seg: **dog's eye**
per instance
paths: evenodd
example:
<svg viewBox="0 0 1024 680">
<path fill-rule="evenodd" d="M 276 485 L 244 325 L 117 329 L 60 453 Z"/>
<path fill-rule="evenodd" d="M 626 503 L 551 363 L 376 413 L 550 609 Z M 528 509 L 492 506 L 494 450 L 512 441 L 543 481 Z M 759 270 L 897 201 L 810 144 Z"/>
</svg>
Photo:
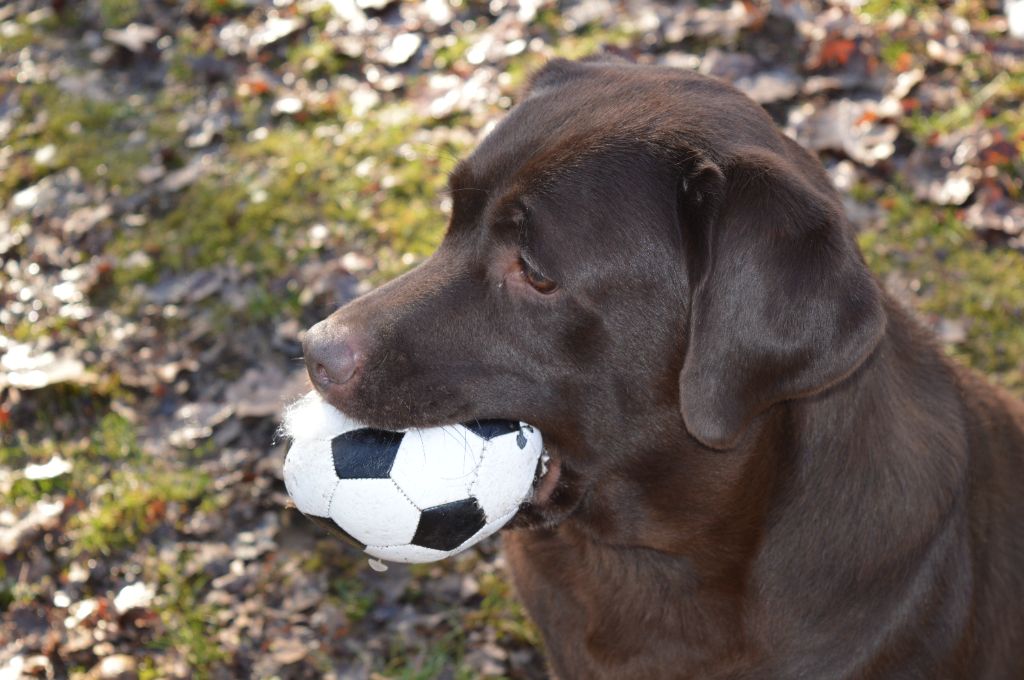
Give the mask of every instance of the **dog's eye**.
<svg viewBox="0 0 1024 680">
<path fill-rule="evenodd" d="M 529 262 L 520 256 L 519 261 L 521 272 L 524 279 L 529 285 L 542 294 L 549 294 L 555 291 L 558 283 L 546 277 L 535 269 Z"/>
</svg>

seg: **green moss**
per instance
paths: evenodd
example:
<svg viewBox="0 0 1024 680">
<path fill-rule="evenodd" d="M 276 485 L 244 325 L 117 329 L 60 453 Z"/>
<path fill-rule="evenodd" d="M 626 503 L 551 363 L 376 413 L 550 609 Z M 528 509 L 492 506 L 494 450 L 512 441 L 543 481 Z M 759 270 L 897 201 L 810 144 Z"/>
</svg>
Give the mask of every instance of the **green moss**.
<svg viewBox="0 0 1024 680">
<path fill-rule="evenodd" d="M 248 319 L 255 323 L 262 323 L 273 319 L 283 314 L 297 317 L 301 312 L 302 307 L 296 293 L 288 291 L 273 292 L 265 288 L 257 287 L 248 295 L 247 304 L 243 312 Z"/>
<path fill-rule="evenodd" d="M 945 318 L 964 323 L 967 337 L 946 349 L 965 363 L 989 375 L 1020 395 L 1024 392 L 1024 255 L 999 245 L 989 246 L 963 222 L 958 209 L 934 206 L 914 200 L 904 178 L 897 177 L 895 182 L 880 193 L 862 185 L 853 192 L 858 200 L 881 203 L 888 215 L 884 229 L 863 233 L 860 240 L 870 266 L 884 278 L 894 274 L 911 283 L 916 308 L 928 318 Z M 1020 67 L 1008 71 L 997 68 L 988 55 L 972 55 L 965 62 L 958 85 L 965 101 L 949 110 L 920 113 L 905 117 L 900 124 L 915 144 L 928 145 L 932 138 L 981 125 L 993 131 L 994 135 L 1011 139 L 1024 133 L 1024 117 L 1016 104 L 1024 90 L 1024 73 Z M 1005 183 L 1013 199 L 1021 199 L 1023 165 L 1017 158 L 1000 167 L 1001 176 L 1018 180 Z"/>
<path fill-rule="evenodd" d="M 986 21 L 990 15 L 987 3 L 983 0 L 867 0 L 862 5 L 852 5 L 854 11 L 877 25 L 888 19 L 898 12 L 921 22 L 936 22 L 941 20 L 943 15 L 967 18 L 973 23 Z"/>
<path fill-rule="evenodd" d="M 186 470 L 178 470 L 149 458 L 143 462 L 141 468 L 114 470 L 107 481 L 101 484 L 89 498 L 89 509 L 72 520 L 71 527 L 76 533 L 75 551 L 79 553 L 96 553 L 109 554 L 116 550 L 134 545 L 164 521 L 169 503 L 192 503 L 203 495 L 210 481 L 207 475 Z"/>
<path fill-rule="evenodd" d="M 964 321 L 967 339 L 949 348 L 950 352 L 978 370 L 989 374 L 1016 393 L 1024 395 L 1024 255 L 1008 248 L 986 246 L 959 218 L 956 210 L 916 202 L 905 192 L 890 187 L 880 199 L 889 214 L 884 229 L 863 233 L 860 241 L 870 267 L 883 278 L 894 273 L 912 282 L 917 291 L 914 304 L 923 314 Z"/>
<path fill-rule="evenodd" d="M 89 450 L 95 430 L 105 422 L 109 407 L 109 395 L 101 394 L 90 388 L 69 383 L 59 383 L 36 392 L 37 399 L 32 402 L 32 420 L 25 429 L 4 425 L 0 430 L 0 464 L 13 468 L 20 468 L 31 462 L 42 463 L 58 453 L 67 458 L 73 453 Z"/>
<path fill-rule="evenodd" d="M 998 76 L 984 87 L 975 92 L 966 94 L 965 100 L 948 110 L 914 114 L 905 118 L 902 124 L 914 137 L 924 142 L 935 135 L 944 135 L 968 128 L 976 121 L 984 121 L 990 125 L 995 121 L 982 115 L 982 108 L 993 105 L 998 99 L 1009 100 L 1014 96 L 1011 78 L 1004 74 Z"/>
<path fill-rule="evenodd" d="M 77 167 L 87 182 L 103 182 L 116 191 L 131 191 L 137 184 L 135 177 L 138 169 L 148 161 L 150 153 L 145 144 L 130 142 L 129 133 L 140 125 L 138 112 L 126 103 L 102 101 L 67 94 L 52 84 L 33 84 L 23 88 L 18 97 L 22 112 L 10 137 L 13 141 L 10 145 L 16 157 L 11 170 L 0 177 L 0 200 L 7 200 L 15 192 L 30 185 L 52 171 L 71 166 Z M 34 162 L 33 152 L 47 145 L 54 145 L 54 158 L 43 167 Z M 43 112 L 42 125 L 36 125 L 38 112 Z"/>
<path fill-rule="evenodd" d="M 65 385 L 48 388 L 49 398 L 41 400 L 37 429 L 50 432 L 50 436 L 38 437 L 32 432 L 6 433 L 0 451 L 0 464 L 18 470 L 30 463 L 44 463 L 56 454 L 69 461 L 72 468 L 70 473 L 46 480 L 17 479 L 4 499 L 4 505 L 20 510 L 43 497 L 62 497 L 72 504 L 80 503 L 84 510 L 73 514 L 66 528 L 73 545 L 73 553 L 109 553 L 134 545 L 166 520 L 172 504 L 196 504 L 204 495 L 210 479 L 185 463 L 147 454 L 141 448 L 133 425 L 122 417 L 109 411 L 96 415 L 102 401 L 77 388 Z M 76 434 L 74 425 L 70 431 L 56 428 L 53 421 L 66 410 L 78 411 L 83 422 L 96 422 L 84 437 Z"/>
<path fill-rule="evenodd" d="M 144 279 L 162 271 L 184 271 L 226 263 L 251 268 L 258 278 L 266 279 L 283 274 L 308 252 L 302 234 L 319 221 L 332 226 L 337 237 L 333 245 L 362 244 L 383 251 L 384 266 L 398 267 L 404 253 L 427 254 L 438 244 L 445 223 L 437 207 L 438 196 L 446 180 L 446 164 L 462 150 L 446 145 L 439 149 L 423 148 L 410 153 L 409 131 L 427 124 L 423 121 L 367 124 L 365 129 L 343 134 L 344 142 L 336 145 L 299 126 L 281 126 L 259 140 L 233 143 L 221 168 L 193 183 L 170 212 L 136 232 L 120 234 L 114 250 L 122 255 L 141 248 L 153 257 L 152 267 L 135 275 Z M 263 306 L 257 301 L 253 311 L 260 312 Z"/>
<path fill-rule="evenodd" d="M 882 59 L 885 63 L 891 67 L 898 68 L 903 57 L 907 54 L 912 52 L 913 48 L 911 44 L 905 40 L 901 39 L 895 39 L 886 33 L 879 37 L 880 47 L 879 52 Z"/>
<path fill-rule="evenodd" d="M 18 507 L 33 503 L 49 495 L 65 495 L 69 488 L 69 476 L 63 475 L 55 478 L 40 480 L 18 479 L 14 482 L 6 496 L 7 502 L 13 507 Z"/>
<path fill-rule="evenodd" d="M 101 459 L 113 461 L 123 461 L 141 458 L 141 454 L 133 425 L 125 419 L 115 413 L 108 413 L 101 418 L 97 428 L 91 436 L 87 454 L 94 459 Z"/>
<path fill-rule="evenodd" d="M 376 597 L 373 592 L 367 590 L 360 580 L 348 574 L 333 577 L 329 584 L 330 594 L 342 608 L 350 622 L 357 623 L 363 620 L 368 614 L 376 602 Z"/>
<path fill-rule="evenodd" d="M 109 553 L 133 545 L 166 520 L 169 504 L 192 504 L 203 496 L 209 483 L 208 476 L 185 466 L 176 466 L 172 460 L 147 454 L 140 447 L 133 425 L 117 414 L 107 413 L 85 443 L 65 451 L 64 455 L 71 457 L 73 468 L 66 492 L 70 499 L 80 498 L 86 506 L 84 512 L 74 515 L 68 524 L 68 532 L 75 537 L 74 553 Z"/>
<path fill-rule="evenodd" d="M 380 671 L 383 676 L 393 680 L 431 680 L 441 677 L 452 677 L 458 680 L 471 680 L 477 677 L 463 662 L 466 652 L 466 632 L 451 618 L 447 623 L 448 630 L 439 637 L 435 637 L 429 640 L 419 639 L 411 641 L 401 636 L 390 637 L 386 660 Z"/>
<path fill-rule="evenodd" d="M 19 573 L 8 573 L 5 563 L 0 560 L 0 613 L 4 612 L 13 606 L 28 606 L 36 599 L 33 584 L 19 578 Z"/>
<path fill-rule="evenodd" d="M 227 56 L 217 46 L 212 34 L 208 31 L 202 31 L 191 25 L 187 24 L 178 27 L 175 33 L 175 48 L 169 52 L 170 56 L 168 67 L 168 73 L 175 86 L 162 89 L 159 94 L 176 95 L 180 96 L 179 89 L 193 87 L 202 80 L 197 78 L 193 68 L 193 61 L 203 57 L 212 55 L 217 58 L 223 58 Z"/>
<path fill-rule="evenodd" d="M 316 26 L 305 33 L 303 41 L 289 48 L 286 61 L 299 71 L 309 76 L 324 75 L 332 75 L 343 71 L 349 61 L 328 38 L 323 37 L 321 29 Z"/>
<path fill-rule="evenodd" d="M 898 12 L 917 17 L 928 15 L 934 16 L 942 12 L 940 5 L 933 0 L 920 1 L 916 0 L 867 0 L 858 9 L 859 13 L 868 17 L 874 21 L 883 21 Z"/>
<path fill-rule="evenodd" d="M 202 573 L 187 577 L 190 555 L 188 551 L 182 551 L 174 563 L 159 561 L 157 569 L 158 594 L 154 608 L 158 613 L 163 624 L 163 631 L 150 646 L 155 648 L 173 650 L 182 655 L 188 663 L 192 674 L 196 677 L 208 677 L 216 665 L 229 660 L 229 653 L 216 641 L 216 632 L 222 627 L 218 621 L 219 608 L 205 601 L 202 594 L 207 591 L 209 578 Z"/>
<path fill-rule="evenodd" d="M 23 22 L 11 22 L 7 30 L 10 32 L 6 35 L 0 34 L 0 53 L 8 54 L 13 53 L 30 46 L 38 41 L 39 37 L 37 33 L 34 29 Z"/>
<path fill-rule="evenodd" d="M 457 36 L 453 34 L 450 38 L 449 43 L 437 50 L 434 58 L 433 67 L 438 70 L 446 70 L 450 69 L 459 61 L 463 59 L 472 45 L 472 41 L 467 37 L 461 35 Z"/>
<path fill-rule="evenodd" d="M 47 7 L 41 7 L 39 10 L 26 14 L 16 15 L 8 21 L 4 22 L 4 35 L 0 34 L 0 53 L 11 53 L 32 45 L 36 45 L 45 40 L 47 36 L 59 28 L 61 23 L 61 15 Z"/>
<path fill-rule="evenodd" d="M 3 561 L 0 561 L 0 613 L 6 612 L 16 599 L 15 589 L 17 581 L 7 572 L 6 565 Z"/>
<path fill-rule="evenodd" d="M 476 559 L 464 559 L 456 566 L 460 572 L 476 574 L 479 586 L 479 601 L 469 606 L 460 613 L 447 616 L 430 640 L 419 640 L 414 643 L 400 638 L 393 639 L 381 672 L 387 678 L 430 678 L 442 676 L 468 679 L 478 677 L 465 663 L 465 641 L 475 631 L 493 631 L 499 644 L 507 648 L 536 647 L 541 644 L 539 633 L 527 617 L 524 608 L 514 595 L 510 584 L 502 575 L 491 571 L 479 572 Z M 433 601 L 418 585 L 425 580 L 437 578 L 444 568 L 436 564 L 409 565 L 413 578 L 402 599 L 421 610 L 445 603 Z"/>
<path fill-rule="evenodd" d="M 1024 132 L 1020 102 L 1024 94 L 1024 62 L 1010 62 L 996 59 L 990 52 L 965 53 L 962 64 L 950 68 L 942 75 L 950 80 L 949 88 L 959 95 L 959 102 L 950 109 L 915 112 L 901 120 L 902 127 L 921 143 L 928 143 L 932 136 L 958 132 L 980 123 L 991 129 L 1000 126 L 1008 126 L 1013 133 Z M 888 61 L 895 61 L 901 52 L 923 52 L 926 48 L 923 39 L 916 35 L 913 41 L 882 36 L 882 56 Z M 914 101 L 912 95 L 908 101 Z"/>
<path fill-rule="evenodd" d="M 246 0 L 194 0 L 194 6 L 196 7 L 209 18 L 213 19 L 232 15 L 245 9 L 252 3 L 247 3 Z"/>
<path fill-rule="evenodd" d="M 104 28 L 117 28 L 125 26 L 135 20 L 139 13 L 140 9 L 140 5 L 139 0 L 100 0 L 99 7 L 99 18 Z"/>
<path fill-rule="evenodd" d="M 471 612 L 470 617 L 479 616 L 480 623 L 495 630 L 499 641 L 513 642 L 524 645 L 536 647 L 540 645 L 540 634 L 527 615 L 525 609 L 513 593 L 510 583 L 501 574 L 489 573 L 480 577 L 480 593 L 483 599 L 477 612 Z"/>
</svg>

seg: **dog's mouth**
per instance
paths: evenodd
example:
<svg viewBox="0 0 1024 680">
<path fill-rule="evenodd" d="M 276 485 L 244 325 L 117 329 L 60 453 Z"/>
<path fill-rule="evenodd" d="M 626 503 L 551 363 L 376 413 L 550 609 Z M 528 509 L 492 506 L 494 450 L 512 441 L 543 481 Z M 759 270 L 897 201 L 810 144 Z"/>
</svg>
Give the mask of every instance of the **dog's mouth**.
<svg viewBox="0 0 1024 680">
<path fill-rule="evenodd" d="M 545 450 L 538 464 L 538 474 L 534 484 L 532 496 L 529 502 L 543 507 L 549 502 L 559 483 L 562 467 L 561 459 Z"/>
<path fill-rule="evenodd" d="M 583 484 L 570 465 L 565 464 L 563 456 L 545 440 L 545 448 L 538 465 L 531 492 L 522 504 L 518 513 L 507 526 L 511 528 L 526 528 L 553 527 L 569 516 L 575 510 L 583 496 Z M 455 410 L 458 415 L 451 413 L 429 418 L 410 418 L 408 413 L 403 413 L 399 419 L 382 415 L 379 409 L 375 409 L 372 418 L 360 418 L 365 426 L 397 431 L 413 428 L 427 428 L 493 419 L 468 418 L 462 417 L 462 409 Z M 353 417 L 359 418 L 360 414 L 351 413 L 351 405 L 347 404 L 342 411 Z M 513 422 L 524 422 L 518 418 L 496 418 Z"/>
<path fill-rule="evenodd" d="M 516 515 L 506 527 L 513 529 L 553 528 L 571 515 L 579 505 L 584 495 L 584 484 L 574 470 L 557 451 L 548 446 L 540 463 L 531 495 L 522 505 Z"/>
</svg>

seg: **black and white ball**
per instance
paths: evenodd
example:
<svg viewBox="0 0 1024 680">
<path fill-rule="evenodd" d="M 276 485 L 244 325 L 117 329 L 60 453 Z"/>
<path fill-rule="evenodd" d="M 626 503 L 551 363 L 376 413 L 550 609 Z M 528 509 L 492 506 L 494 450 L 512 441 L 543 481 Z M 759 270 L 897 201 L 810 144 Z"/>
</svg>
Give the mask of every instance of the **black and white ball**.
<svg viewBox="0 0 1024 680">
<path fill-rule="evenodd" d="M 541 433 L 527 424 L 503 420 L 485 420 L 450 426 L 394 432 L 364 427 L 323 401 L 316 393 L 310 393 L 287 410 L 283 431 L 294 440 L 284 463 L 284 479 L 288 492 L 298 509 L 316 522 L 360 546 L 370 556 L 393 562 L 431 562 L 456 554 L 491 535 L 509 521 L 530 494 L 541 462 L 543 447 Z"/>
</svg>

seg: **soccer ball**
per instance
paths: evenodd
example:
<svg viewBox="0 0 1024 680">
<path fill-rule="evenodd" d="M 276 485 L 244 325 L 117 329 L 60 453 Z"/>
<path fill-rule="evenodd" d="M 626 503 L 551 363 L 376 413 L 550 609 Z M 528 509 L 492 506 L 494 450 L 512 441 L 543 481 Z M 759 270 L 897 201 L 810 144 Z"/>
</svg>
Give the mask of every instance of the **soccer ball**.
<svg viewBox="0 0 1024 680">
<path fill-rule="evenodd" d="M 284 462 L 284 483 L 297 508 L 312 520 L 353 543 L 375 558 L 395 562 L 431 562 L 456 554 L 491 535 L 510 520 L 531 491 L 541 463 L 543 448 L 541 433 L 528 424 L 504 420 L 481 420 L 458 425 L 400 431 L 389 431 L 363 427 L 326 403 L 312 392 L 287 410 L 283 430 L 294 440 Z"/>
</svg>

